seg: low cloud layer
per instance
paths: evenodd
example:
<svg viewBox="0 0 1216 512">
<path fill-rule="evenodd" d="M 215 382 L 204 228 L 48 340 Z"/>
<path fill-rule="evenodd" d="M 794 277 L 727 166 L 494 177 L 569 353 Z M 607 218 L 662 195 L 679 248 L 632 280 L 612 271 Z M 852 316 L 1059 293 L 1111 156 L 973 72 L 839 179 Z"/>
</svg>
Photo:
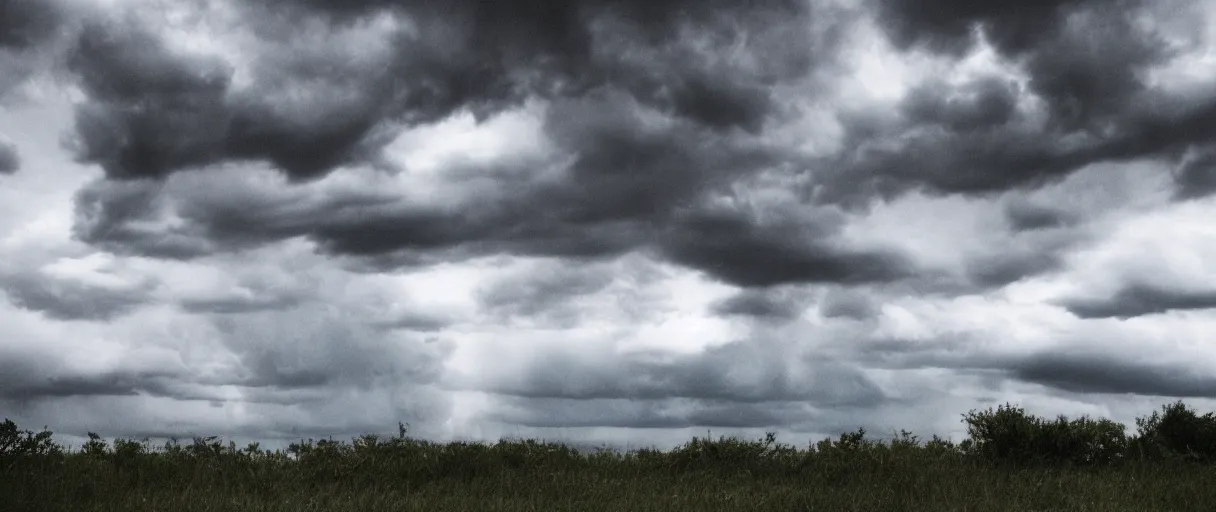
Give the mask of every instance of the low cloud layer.
<svg viewBox="0 0 1216 512">
<path fill-rule="evenodd" d="M 1059 353 L 1030 358 L 1016 368 L 1015 373 L 1018 378 L 1072 392 L 1117 394 L 1128 393 L 1152 395 L 1169 397 L 1210 398 L 1216 397 L 1216 376 L 1180 368 L 1141 364 L 1100 354 L 1076 354 Z"/>
<path fill-rule="evenodd" d="M 1175 289 L 1166 289 L 1142 283 L 1126 285 L 1112 296 L 1094 299 L 1071 299 L 1064 302 L 1064 306 L 1071 312 L 1082 318 L 1124 318 L 1163 313 L 1176 310 L 1216 309 L 1216 291 L 1198 291 Z"/>
</svg>

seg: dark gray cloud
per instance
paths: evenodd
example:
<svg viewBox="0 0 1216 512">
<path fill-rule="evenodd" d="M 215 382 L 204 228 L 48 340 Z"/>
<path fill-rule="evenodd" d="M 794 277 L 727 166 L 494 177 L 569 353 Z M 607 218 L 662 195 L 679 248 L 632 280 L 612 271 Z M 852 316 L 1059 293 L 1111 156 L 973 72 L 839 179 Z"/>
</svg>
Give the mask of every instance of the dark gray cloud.
<svg viewBox="0 0 1216 512">
<path fill-rule="evenodd" d="M 880 21 L 884 24 L 893 43 L 902 49 L 920 45 L 942 53 L 962 54 L 976 44 L 974 30 L 979 25 L 996 46 L 1009 51 L 1022 50 L 1053 34 L 1062 22 L 1062 14 L 1066 7 L 1085 3 L 1085 0 L 1045 0 L 1028 2 L 1000 1 L 977 3 L 960 0 L 929 0 L 914 4 L 895 0 L 876 0 Z"/>
<path fill-rule="evenodd" d="M 455 323 L 455 319 L 438 314 L 415 311 L 411 311 L 396 316 L 390 320 L 377 322 L 376 325 L 383 328 L 394 329 L 398 329 L 417 332 L 438 332 Z"/>
<path fill-rule="evenodd" d="M 969 349 L 977 344 L 974 338 L 957 334 L 946 334 L 926 339 L 911 339 L 895 336 L 864 340 L 855 346 L 857 364 L 870 368 L 901 369 L 945 368 L 964 370 L 975 370 L 999 372 L 1007 369 L 1007 359 L 995 357 Z"/>
<path fill-rule="evenodd" d="M 69 280 L 58 279 L 32 272 L 0 275 L 0 288 L 14 305 L 21 308 L 40 312 L 50 318 L 61 320 L 108 320 L 130 313 L 138 307 L 151 301 L 150 293 L 155 284 L 146 281 L 132 286 L 120 288 L 106 288 Z"/>
<path fill-rule="evenodd" d="M 853 131 L 877 132 L 872 135 L 856 134 L 857 139 L 843 155 L 823 161 L 825 185 L 817 193 L 818 202 L 864 205 L 874 196 L 892 199 L 917 188 L 938 194 L 976 194 L 993 193 L 1020 186 L 1041 185 L 1049 179 L 1067 174 L 1089 161 L 1084 154 L 1056 146 L 1056 140 L 1044 137 L 1039 128 L 1015 123 L 986 130 L 952 132 L 939 129 L 922 129 L 916 124 L 890 129 L 854 126 Z M 878 144 L 887 141 L 892 142 L 884 147 Z M 855 122 L 846 118 L 846 125 Z"/>
<path fill-rule="evenodd" d="M 788 290 L 778 289 L 751 289 L 742 291 L 732 296 L 716 302 L 710 305 L 710 311 L 717 315 L 742 316 L 773 320 L 790 320 L 800 315 L 804 308 L 801 298 L 793 295 Z"/>
<path fill-rule="evenodd" d="M 65 16 L 58 0 L 0 0 L 0 51 L 25 49 L 41 43 L 52 36 Z"/>
<path fill-rule="evenodd" d="M 181 300 L 179 304 L 185 310 L 192 313 L 204 313 L 227 314 L 253 312 L 267 310 L 275 310 L 288 309 L 298 305 L 306 298 L 301 296 L 288 293 L 269 293 L 264 295 L 199 298 L 190 298 Z"/>
<path fill-rule="evenodd" d="M 332 52 L 314 57 L 269 51 L 252 73 L 253 86 L 233 90 L 232 69 L 222 58 L 177 54 L 144 27 L 95 23 L 84 28 L 69 59 L 89 98 L 76 111 L 76 152 L 82 161 L 100 164 L 111 180 L 131 180 L 132 185 L 98 182 L 79 194 L 75 231 L 79 239 L 117 252 L 186 259 L 305 235 L 327 252 L 390 265 L 419 264 L 496 253 L 595 259 L 648 248 L 729 282 L 750 287 L 800 281 L 857 282 L 890 279 L 909 272 L 906 260 L 892 252 L 851 249 L 795 232 L 814 220 L 815 211 L 779 226 L 761 226 L 751 215 L 708 212 L 702 205 L 741 178 L 776 168 L 791 158 L 788 151 L 763 142 L 764 122 L 780 111 L 771 97 L 774 86 L 805 78 L 832 65 L 841 14 L 798 1 L 771 0 L 743 9 L 730 2 L 583 2 L 507 5 L 461 2 L 440 10 L 421 2 L 368 2 L 340 6 L 324 2 L 298 2 L 300 17 L 320 12 L 336 16 L 333 27 L 356 22 L 365 14 L 382 11 L 422 21 L 419 34 L 396 33 L 383 62 L 356 69 L 343 68 Z M 543 129 L 562 154 L 573 157 L 560 179 L 541 179 L 532 170 L 554 162 L 505 163 L 487 168 L 449 170 L 450 179 L 474 176 L 499 182 L 484 196 L 441 207 L 412 205 L 372 191 L 299 204 L 300 196 L 244 193 L 228 198 L 173 197 L 181 223 L 157 227 L 140 221 L 168 216 L 164 189 L 146 179 L 229 161 L 264 160 L 298 182 L 323 176 L 341 164 L 370 161 L 394 131 L 468 108 L 484 116 L 517 104 L 528 96 L 551 99 Z M 307 106 L 309 123 L 300 123 L 294 106 L 274 103 L 273 91 L 319 81 L 340 93 L 321 95 Z M 265 18 L 271 35 L 283 17 L 251 5 L 249 12 Z M 729 49 L 738 59 L 722 60 L 714 54 Z M 656 124 L 647 116 L 668 115 L 671 122 Z"/>
<path fill-rule="evenodd" d="M 1197 291 L 1163 287 L 1139 282 L 1123 285 L 1113 296 L 1099 298 L 1081 298 L 1067 299 L 1060 302 L 1067 310 L 1081 318 L 1127 318 L 1162 313 L 1174 310 L 1216 309 L 1216 291 L 1207 290 Z"/>
<path fill-rule="evenodd" d="M 790 354 L 790 347 L 756 341 L 741 341 L 710 348 L 701 354 L 676 356 L 655 360 L 644 356 L 585 358 L 562 352 L 548 351 L 538 354 L 523 371 L 499 374 L 492 372 L 471 382 L 455 382 L 460 386 L 474 386 L 483 391 L 504 395 L 533 398 L 604 399 L 650 399 L 681 398 L 746 403 L 774 401 L 798 401 L 818 406 L 873 405 L 887 401 L 885 394 L 859 370 L 845 363 Z"/>
<path fill-rule="evenodd" d="M 758 221 L 756 212 L 715 208 L 688 213 L 679 218 L 660 243 L 662 253 L 672 261 L 711 273 L 729 282 L 744 286 L 766 286 L 798 282 L 831 282 L 856 284 L 893 280 L 914 275 L 914 263 L 894 250 L 855 249 L 844 247 L 829 240 L 836 230 L 838 218 L 832 216 L 827 222 L 820 216 L 806 216 L 789 212 L 772 212 L 784 218 L 763 224 Z"/>
<path fill-rule="evenodd" d="M 1038 276 L 1062 269 L 1064 261 L 1063 254 L 1058 247 L 1037 247 L 1033 250 L 1022 248 L 1007 252 L 989 254 L 970 259 L 966 264 L 966 274 L 971 283 L 982 289 L 998 288 L 1028 277 Z"/>
<path fill-rule="evenodd" d="M 1034 356 L 1017 363 L 1012 373 L 1019 379 L 1077 393 L 1098 393 L 1150 395 L 1185 398 L 1216 398 L 1216 374 L 1199 374 L 1188 370 L 1161 365 L 1153 365 L 1104 353 L 1053 352 Z"/>
<path fill-rule="evenodd" d="M 146 27 L 130 22 L 86 23 L 69 56 L 69 67 L 78 77 L 90 100 L 77 107 L 74 149 L 80 161 L 100 164 L 110 179 L 157 178 L 174 171 L 230 161 L 269 161 L 295 179 L 310 179 L 327 173 L 338 165 L 371 157 L 376 146 L 384 143 L 376 138 L 396 109 L 391 104 L 392 91 L 382 90 L 383 80 L 352 64 L 335 61 L 315 62 L 279 62 L 285 69 L 257 67 L 258 91 L 237 91 L 232 88 L 233 67 L 220 57 L 183 54 L 169 49 L 160 38 Z M 316 97 L 302 111 L 290 111 L 291 105 L 276 105 L 273 91 L 288 87 L 304 87 L 301 93 Z"/>
<path fill-rule="evenodd" d="M 880 307 L 876 304 L 870 295 L 860 290 L 842 288 L 829 290 L 819 302 L 819 313 L 826 318 L 848 318 L 856 320 L 866 320 L 872 318 L 880 311 Z"/>
<path fill-rule="evenodd" d="M 300 236 L 309 237 L 327 253 L 372 258 L 391 253 L 399 261 L 429 262 L 498 253 L 595 259 L 653 246 L 673 261 L 706 271 L 726 281 L 746 286 L 805 281 L 865 282 L 896 278 L 910 273 L 910 263 L 892 251 L 851 249 L 831 240 L 842 219 L 830 210 L 793 208 L 772 212 L 783 219 L 762 226 L 756 212 L 732 211 L 706 205 L 701 196 L 740 175 L 775 164 L 775 153 L 760 143 L 683 124 L 660 129 L 649 126 L 633 109 L 636 103 L 621 93 L 605 93 L 554 104 L 545 127 L 559 146 L 578 156 L 560 181 L 540 181 L 513 167 L 489 169 L 488 177 L 505 184 L 464 202 L 460 208 L 416 206 L 375 191 L 328 194 L 316 199 L 299 190 L 250 190 L 224 194 L 188 189 L 173 190 L 179 224 L 150 229 L 138 220 L 164 215 L 165 187 L 154 182 L 98 182 L 80 192 L 77 202 L 77 237 L 115 251 L 183 258 L 248 247 Z"/>
<path fill-rule="evenodd" d="M 1177 187 L 1175 194 L 1175 199 L 1194 199 L 1209 196 L 1216 192 L 1216 144 L 1196 147 L 1183 158 L 1175 172 Z"/>
<path fill-rule="evenodd" d="M 833 172 L 825 173 L 824 185 L 816 195 L 819 202 L 864 205 L 866 198 L 877 196 L 893 198 L 914 189 L 920 189 L 936 194 L 992 194 L 1018 187 L 1038 187 L 1058 180 L 1090 164 L 1101 162 L 1121 162 L 1141 158 L 1173 159 L 1188 148 L 1213 136 L 1212 121 L 1216 120 L 1216 98 L 1149 98 L 1127 103 L 1140 106 L 1141 110 L 1128 112 L 1110 136 L 1088 135 L 1066 138 L 1067 133 L 1045 130 L 1025 119 L 994 129 L 957 132 L 923 129 L 918 125 L 908 125 L 887 131 L 871 126 L 857 126 L 861 140 L 841 157 L 822 164 Z M 879 134 L 867 139 L 860 134 L 875 131 Z M 1181 181 L 1179 187 L 1203 184 Z"/>
<path fill-rule="evenodd" d="M 56 432 L 105 428 L 108 435 L 163 434 L 187 438 L 190 433 L 245 436 L 255 441 L 289 438 L 308 433 L 342 436 L 395 430 L 397 420 L 411 422 L 415 432 L 434 436 L 436 426 L 450 418 L 449 400 L 432 387 L 450 351 L 443 343 L 424 343 L 409 336 L 383 331 L 358 318 L 361 309 L 331 303 L 324 306 L 304 305 L 289 310 L 250 312 L 240 316 L 202 313 L 188 317 L 189 347 L 164 338 L 164 333 L 128 331 L 122 341 L 128 344 L 118 357 L 84 367 L 66 362 L 64 350 L 42 345 L 36 339 L 0 346 L 0 410 L 19 421 L 33 419 L 53 425 Z M 200 404 L 209 402 L 216 412 L 191 415 Z M 235 419 L 230 413 L 233 405 L 243 412 Z"/>
<path fill-rule="evenodd" d="M 1039 43 L 1025 54 L 1025 66 L 1030 78 L 1029 87 L 1047 102 L 1051 117 L 1049 126 L 1067 133 L 1079 131 L 1089 134 L 1100 134 L 1125 115 L 1128 102 L 1136 100 L 1145 87 L 1143 72 L 1147 67 L 1167 61 L 1176 55 L 1168 46 L 1163 34 L 1138 28 L 1135 18 L 1140 7 L 1148 4 L 1135 0 L 1122 0 L 1114 2 L 1096 2 L 1088 9 L 1068 14 L 1058 22 L 1060 26 L 1057 33 Z M 1017 57 L 1018 49 L 1002 46 L 998 40 L 998 48 Z"/>
<path fill-rule="evenodd" d="M 422 34 L 437 39 L 429 50 L 444 54 L 445 62 L 429 62 L 433 67 L 426 69 L 463 97 L 451 98 L 468 104 L 475 100 L 508 99 L 513 94 L 555 92 L 577 95 L 593 87 L 612 84 L 626 88 L 641 101 L 707 125 L 724 127 L 739 126 L 753 129 L 771 107 L 767 86 L 778 80 L 806 73 L 820 48 L 790 47 L 788 38 L 787 28 L 804 31 L 814 5 L 796 0 L 764 0 L 743 6 L 727 1 L 663 0 L 659 1 L 619 0 L 535 1 L 517 0 L 489 3 L 459 0 L 435 9 L 429 2 L 414 0 L 365 1 L 349 3 L 305 0 L 294 3 L 314 10 L 344 16 L 390 11 L 413 18 L 420 25 L 434 25 L 434 33 Z M 749 50 L 766 57 L 749 76 L 732 75 L 705 65 L 702 57 L 688 52 L 680 39 L 690 36 L 709 36 L 712 45 L 728 47 L 746 33 Z M 625 49 L 642 52 L 642 57 L 626 55 Z M 664 57 L 668 57 L 647 63 L 648 57 Z"/>
<path fill-rule="evenodd" d="M 1135 351 L 1124 350 L 1130 340 L 1119 339 L 1117 334 L 1100 340 L 1080 338 L 1062 339 L 1051 348 L 1024 355 L 1009 353 L 998 354 L 975 348 L 982 343 L 975 336 L 949 335 L 930 340 L 877 340 L 866 342 L 858 353 L 857 363 L 866 366 L 903 370 L 920 369 L 948 370 L 959 375 L 974 375 L 983 379 L 987 388 L 995 391 L 1007 386 L 1010 378 L 1077 394 L 1127 394 L 1190 398 L 1216 398 L 1216 375 L 1202 365 L 1187 367 L 1175 364 L 1150 362 Z"/>
<path fill-rule="evenodd" d="M 227 272 L 231 276 L 220 285 L 213 285 L 206 291 L 187 294 L 176 299 L 177 305 L 186 312 L 198 314 L 238 314 L 255 312 L 293 309 L 317 298 L 316 282 L 313 276 L 306 274 L 281 275 L 271 273 L 278 269 L 255 268 L 252 270 L 241 269 Z"/>
<path fill-rule="evenodd" d="M 83 161 L 101 164 L 111 178 L 155 177 L 188 168 L 227 161 L 258 160 L 270 162 L 294 179 L 306 180 L 329 173 L 340 164 L 370 160 L 401 126 L 437 120 L 466 107 L 484 116 L 534 96 L 569 98 L 603 86 L 623 90 L 639 101 L 705 127 L 756 129 L 773 109 L 769 89 L 778 80 L 801 76 L 809 70 L 813 48 L 774 42 L 756 33 L 752 52 L 772 51 L 760 69 L 744 75 L 712 67 L 712 61 L 677 37 L 684 27 L 721 38 L 724 47 L 752 29 L 778 21 L 784 26 L 808 19 L 807 3 L 787 0 L 770 0 L 744 9 L 727 2 L 503 2 L 457 2 L 439 9 L 426 2 L 367 2 L 348 7 L 320 1 L 300 4 L 323 11 L 348 13 L 382 8 L 411 19 L 418 34 L 402 29 L 390 35 L 391 51 L 372 64 L 348 62 L 339 52 L 306 53 L 294 48 L 263 56 L 253 73 L 254 86 L 233 90 L 233 68 L 220 58 L 176 54 L 146 28 L 131 22 L 86 25 L 69 60 L 90 99 L 77 112 L 78 155 Z M 264 24 L 257 29 L 266 36 L 293 26 L 291 18 L 250 3 L 250 16 Z M 273 94 L 285 87 L 300 88 L 314 100 L 302 104 L 282 103 Z M 649 58 L 634 62 L 622 56 L 622 50 L 643 50 Z"/>
<path fill-rule="evenodd" d="M 849 142 L 842 154 L 822 163 L 825 188 L 818 192 L 819 200 L 861 204 L 874 195 L 889 198 L 917 188 L 936 193 L 987 194 L 1018 187 L 1035 187 L 1057 180 L 1091 163 L 1149 158 L 1172 160 L 1192 145 L 1206 143 L 1213 135 L 1212 120 L 1216 118 L 1216 94 L 1170 93 L 1147 87 L 1144 70 L 1170 61 L 1179 51 L 1167 44 L 1162 34 L 1134 21 L 1139 16 L 1158 17 L 1158 6 L 1136 1 L 1098 2 L 1091 1 L 985 2 L 981 4 L 957 1 L 905 2 L 877 0 L 878 19 L 898 48 L 923 48 L 957 57 L 973 47 L 977 28 L 1001 56 L 1021 68 L 1030 78 L 1024 90 L 1001 78 L 983 77 L 957 87 L 944 86 L 935 79 L 913 90 L 899 105 L 899 117 L 853 114 L 844 116 Z M 1044 102 L 1046 117 L 1019 104 L 1028 95 Z M 1185 2 L 1170 2 L 1171 7 L 1202 9 Z"/>
<path fill-rule="evenodd" d="M 500 169 L 496 179 L 502 181 L 501 195 L 478 198 L 461 211 L 396 208 L 377 218 L 355 217 L 323 223 L 295 222 L 327 251 L 342 254 L 371 255 L 390 251 L 421 252 L 449 249 L 468 254 L 500 253 L 585 258 L 609 257 L 652 243 L 680 205 L 694 203 L 706 190 L 729 181 L 734 176 L 765 168 L 777 162 L 771 149 L 750 140 L 739 140 L 728 134 L 716 134 L 684 122 L 668 128 L 652 128 L 636 111 L 636 101 L 619 92 L 601 91 L 580 99 L 559 101 L 548 111 L 545 130 L 559 147 L 577 157 L 559 181 L 542 182 L 518 169 Z M 258 226 L 258 218 L 229 221 L 229 226 Z"/>
<path fill-rule="evenodd" d="M 1005 217 L 1011 229 L 1018 231 L 1027 231 L 1042 230 L 1070 226 L 1075 220 L 1073 215 L 1065 211 L 1026 201 L 1012 201 L 1005 206 Z"/>
<path fill-rule="evenodd" d="M 8 368 L 5 386 L 0 391 L 0 400 L 5 399 L 27 403 L 31 401 L 67 397 L 128 396 L 145 395 L 186 399 L 190 397 L 178 395 L 167 388 L 165 381 L 169 376 L 152 372 L 139 373 L 117 372 L 109 372 L 95 375 L 82 375 L 43 377 L 46 373 L 30 374 L 22 374 L 12 368 Z"/>
<path fill-rule="evenodd" d="M 161 258 L 186 259 L 214 252 L 214 244 L 196 231 L 186 228 L 163 232 L 149 225 L 163 214 L 164 199 L 161 193 L 162 184 L 152 180 L 126 181 L 97 180 L 81 188 L 75 193 L 72 233 L 75 239 L 118 254 L 137 254 Z"/>
<path fill-rule="evenodd" d="M 1086 198 L 1074 196 L 1062 201 L 1058 197 L 1068 197 L 1067 187 L 1058 187 L 1043 194 L 1025 195 L 1012 192 L 1004 203 L 1003 219 L 1008 232 L 993 225 L 994 233 L 985 233 L 989 241 L 964 259 L 961 270 L 969 285 L 978 290 L 987 290 L 1002 287 L 1026 279 L 1064 271 L 1068 255 L 1077 248 L 1093 241 L 1102 234 L 1085 221 L 1096 213 L 1092 206 L 1086 206 Z"/>
<path fill-rule="evenodd" d="M 0 175 L 7 174 L 12 174 L 18 171 L 21 166 L 21 158 L 15 145 L 0 136 Z"/>
<path fill-rule="evenodd" d="M 66 367 L 60 357 L 47 351 L 39 351 L 36 343 L 26 347 L 0 347 L 0 402 L 10 400 L 25 406 L 50 399 L 78 397 L 133 396 L 139 395 L 183 399 L 201 398 L 191 386 L 192 380 L 183 367 L 174 367 L 155 369 L 148 367 L 139 367 L 139 362 L 124 361 L 128 365 L 113 369 L 94 371 L 77 370 Z"/>
<path fill-rule="evenodd" d="M 489 284 L 479 291 L 479 299 L 483 309 L 507 321 L 518 318 L 537 318 L 550 325 L 570 327 L 576 325 L 581 317 L 582 310 L 575 301 L 580 297 L 595 294 L 609 286 L 615 278 L 610 269 L 586 265 L 559 265 L 552 264 L 538 271 L 510 276 Z"/>
<path fill-rule="evenodd" d="M 72 13 L 69 5 L 61 0 L 0 0 L 0 104 L 11 105 L 10 101 L 15 100 L 19 103 L 26 98 L 22 87 L 35 77 L 43 75 L 53 64 L 54 44 L 61 34 L 66 33 Z"/>
<path fill-rule="evenodd" d="M 378 329 L 369 322 L 365 324 L 344 321 L 344 313 L 317 304 L 306 304 L 290 310 L 249 313 L 238 318 L 223 315 L 214 319 L 224 344 L 237 355 L 242 363 L 242 373 L 229 384 L 284 389 L 319 387 L 368 389 L 388 385 L 428 383 L 437 379 L 446 354 L 444 346 L 416 342 L 393 333 Z"/>
<path fill-rule="evenodd" d="M 993 76 L 986 76 L 953 89 L 941 81 L 931 81 L 914 87 L 901 102 L 900 107 L 904 116 L 916 123 L 936 125 L 953 132 L 973 131 L 1003 126 L 1012 120 L 1016 114 L 1016 103 L 1021 92 L 1016 82 L 1009 79 Z M 942 95 L 942 89 L 950 90 L 950 96 Z"/>
<path fill-rule="evenodd" d="M 119 26 L 95 22 L 86 24 L 68 58 L 68 68 L 77 75 L 90 100 L 77 106 L 75 150 L 80 161 L 101 164 L 110 178 L 142 178 L 160 176 L 169 170 L 199 166 L 216 161 L 226 151 L 225 133 L 231 120 L 225 104 L 232 73 L 230 66 L 219 58 L 174 54 L 146 27 L 135 25 Z"/>
<path fill-rule="evenodd" d="M 1144 87 L 1137 72 L 1170 56 L 1164 39 L 1158 34 L 1139 29 L 1133 22 L 1137 12 L 1151 5 L 1140 0 L 1121 0 L 1110 2 L 1087 0 L 996 1 L 980 4 L 956 0 L 934 0 L 918 3 L 878 0 L 879 17 L 892 41 L 900 48 L 922 46 L 931 50 L 957 56 L 969 50 L 978 42 L 976 37 L 979 33 L 1003 56 L 1021 61 L 1030 77 L 1030 88 L 1048 102 L 1053 124 L 1067 131 L 1096 128 L 1112 114 L 1117 114 L 1126 107 L 1122 103 Z M 1165 2 L 1173 6 L 1183 6 L 1183 2 Z"/>
</svg>

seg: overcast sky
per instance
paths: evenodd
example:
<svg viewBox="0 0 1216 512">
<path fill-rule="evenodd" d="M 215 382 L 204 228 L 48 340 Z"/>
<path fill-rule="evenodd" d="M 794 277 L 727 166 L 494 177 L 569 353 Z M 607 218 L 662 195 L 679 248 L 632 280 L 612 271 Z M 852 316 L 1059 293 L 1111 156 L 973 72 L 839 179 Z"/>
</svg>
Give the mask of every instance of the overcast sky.
<svg viewBox="0 0 1216 512">
<path fill-rule="evenodd" d="M 798 444 L 862 427 L 879 435 L 899 428 L 962 438 L 961 413 L 1012 401 L 1037 414 L 1095 415 L 1128 422 L 1178 398 L 1202 410 L 1216 410 L 1216 8 L 1207 0 L 902 1 L 896 0 L 453 0 L 441 3 L 419 0 L 0 0 L 0 416 L 72 436 L 220 436 L 268 441 L 395 431 L 398 420 L 428 439 L 527 437 L 665 448 L 705 433 L 759 437 L 767 430 Z"/>
</svg>

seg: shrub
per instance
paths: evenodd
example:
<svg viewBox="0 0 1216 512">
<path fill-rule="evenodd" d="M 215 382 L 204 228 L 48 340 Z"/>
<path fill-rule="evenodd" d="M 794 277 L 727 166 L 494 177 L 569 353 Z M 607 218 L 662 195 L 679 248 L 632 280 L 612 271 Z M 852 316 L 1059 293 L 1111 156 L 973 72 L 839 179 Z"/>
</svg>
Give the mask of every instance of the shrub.
<svg viewBox="0 0 1216 512">
<path fill-rule="evenodd" d="M 1037 441 L 1041 425 L 1041 419 L 1026 414 L 1022 408 L 1006 404 L 995 409 L 978 412 L 973 410 L 963 416 L 963 421 L 967 424 L 969 437 L 973 441 L 966 446 L 968 452 L 980 455 L 991 460 L 1024 463 L 1038 458 Z"/>
<path fill-rule="evenodd" d="M 1139 435 L 1135 443 L 1139 457 L 1158 458 L 1174 457 L 1196 461 L 1216 461 L 1216 415 L 1210 412 L 1201 416 L 1181 402 L 1163 405 L 1160 414 L 1155 410 L 1150 417 L 1138 417 L 1136 421 Z"/>
<path fill-rule="evenodd" d="M 52 433 L 45 429 L 37 433 L 27 430 L 18 430 L 17 426 L 13 421 L 6 419 L 0 426 L 0 459 L 13 457 L 26 456 L 45 455 L 59 452 L 60 448 L 51 441 Z"/>
<path fill-rule="evenodd" d="M 1071 420 L 1062 415 L 1052 422 L 1027 414 L 1022 408 L 1006 404 L 994 410 L 972 411 L 964 416 L 971 442 L 965 444 L 964 450 L 993 461 L 1020 464 L 1050 463 L 1055 464 L 1094 465 L 1110 464 L 1123 459 L 1129 444 L 1124 425 L 1105 419 L 1093 420 L 1087 417 Z"/>
</svg>

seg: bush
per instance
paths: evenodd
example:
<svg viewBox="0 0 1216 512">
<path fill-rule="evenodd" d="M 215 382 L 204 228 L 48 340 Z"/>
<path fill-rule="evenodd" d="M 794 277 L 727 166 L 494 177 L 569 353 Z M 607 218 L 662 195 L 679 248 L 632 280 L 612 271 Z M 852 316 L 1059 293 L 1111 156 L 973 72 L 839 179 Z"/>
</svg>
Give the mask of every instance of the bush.
<svg viewBox="0 0 1216 512">
<path fill-rule="evenodd" d="M 1156 410 L 1150 417 L 1137 417 L 1136 422 L 1139 434 L 1135 444 L 1138 456 L 1152 458 L 1181 458 L 1186 460 L 1216 462 L 1216 414 L 1209 412 L 1202 417 L 1179 401 L 1163 406 L 1160 415 Z"/>
<path fill-rule="evenodd" d="M 6 419 L 0 426 L 0 460 L 23 456 L 46 455 L 59 452 L 60 448 L 51 441 L 52 433 L 44 429 L 42 432 L 37 433 L 27 430 L 18 430 L 17 426 L 13 421 Z"/>
<path fill-rule="evenodd" d="M 1094 420 L 1084 417 L 1072 421 L 1062 415 L 1052 422 L 1027 414 L 1022 408 L 1006 404 L 994 410 L 972 411 L 964 416 L 971 442 L 966 444 L 965 450 L 993 461 L 1020 464 L 1036 464 L 1040 463 L 1086 465 L 1101 465 L 1114 463 L 1124 458 L 1128 445 L 1124 425 L 1105 419 Z"/>
<path fill-rule="evenodd" d="M 991 460 L 1013 462 L 1028 462 L 1039 457 L 1037 444 L 1042 420 L 1026 414 L 1022 408 L 1007 404 L 998 407 L 995 411 L 990 409 L 982 412 L 971 411 L 963 416 L 963 421 L 967 424 L 970 441 L 966 449 L 970 453 L 977 454 Z"/>
</svg>

